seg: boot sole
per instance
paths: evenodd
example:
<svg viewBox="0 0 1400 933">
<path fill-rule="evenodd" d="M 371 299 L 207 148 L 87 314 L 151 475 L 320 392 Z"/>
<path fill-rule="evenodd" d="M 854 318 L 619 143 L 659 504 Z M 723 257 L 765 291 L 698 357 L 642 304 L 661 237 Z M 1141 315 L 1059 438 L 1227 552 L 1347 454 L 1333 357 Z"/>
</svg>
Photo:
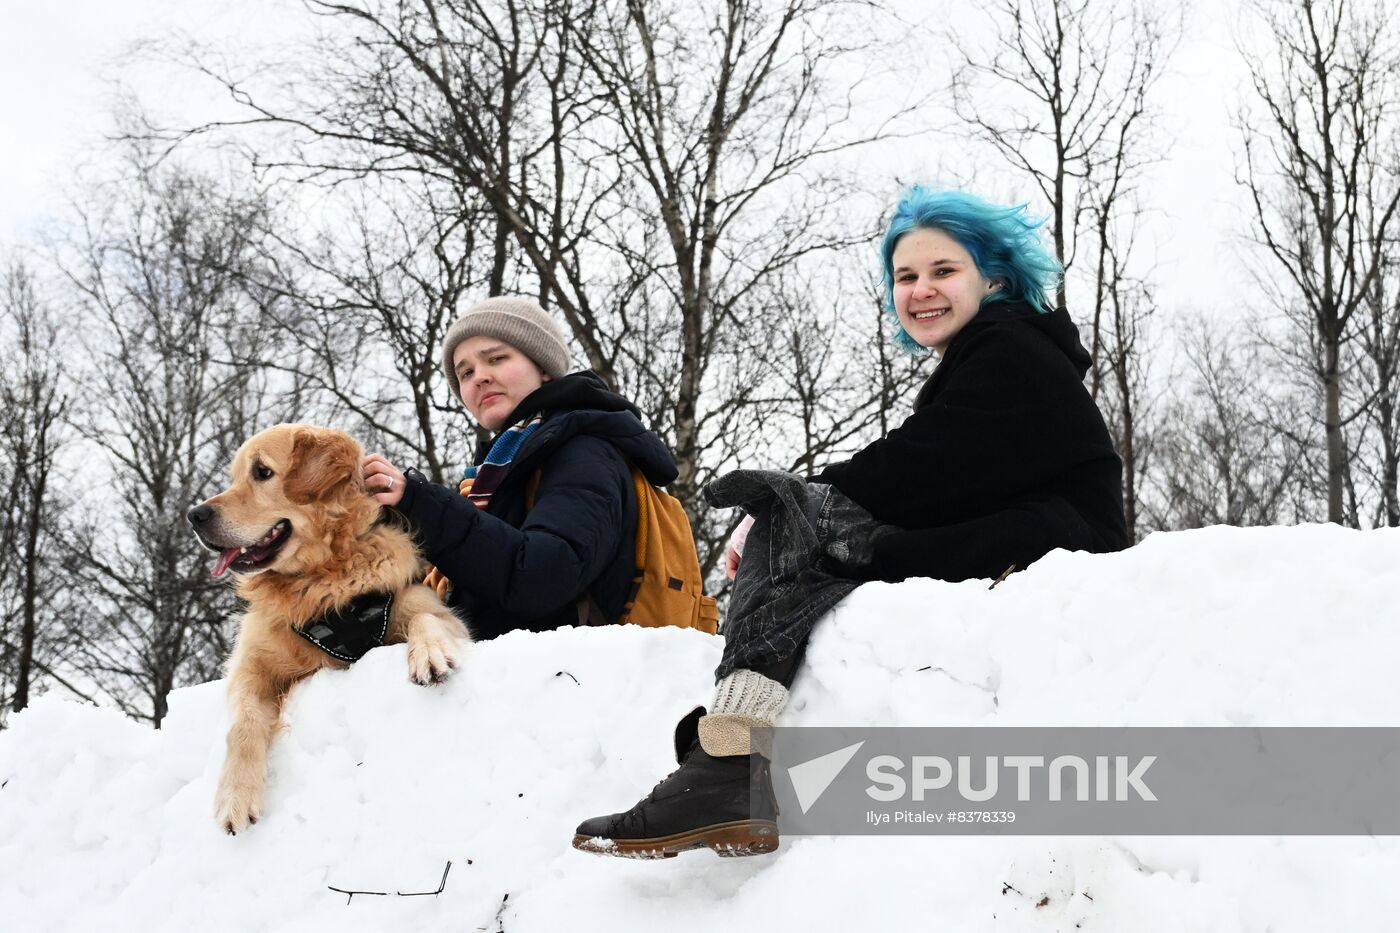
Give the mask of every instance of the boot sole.
<svg viewBox="0 0 1400 933">
<path fill-rule="evenodd" d="M 572 844 L 575 849 L 596 854 L 639 859 L 655 859 L 672 858 L 685 851 L 708 848 L 721 857 L 743 857 L 771 853 L 779 847 L 778 829 L 775 822 L 762 820 L 744 820 L 712 825 L 684 833 L 646 839 L 607 839 L 576 834 Z"/>
</svg>

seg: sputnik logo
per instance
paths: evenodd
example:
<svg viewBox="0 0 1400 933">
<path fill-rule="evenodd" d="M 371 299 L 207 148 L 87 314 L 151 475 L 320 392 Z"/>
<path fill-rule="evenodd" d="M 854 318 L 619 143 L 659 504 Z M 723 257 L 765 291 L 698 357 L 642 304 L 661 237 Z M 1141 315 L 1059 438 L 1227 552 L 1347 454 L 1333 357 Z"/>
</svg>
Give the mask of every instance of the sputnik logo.
<svg viewBox="0 0 1400 933">
<path fill-rule="evenodd" d="M 834 781 L 860 748 L 866 743 L 862 741 L 788 768 L 788 774 L 804 816 Z"/>
</svg>

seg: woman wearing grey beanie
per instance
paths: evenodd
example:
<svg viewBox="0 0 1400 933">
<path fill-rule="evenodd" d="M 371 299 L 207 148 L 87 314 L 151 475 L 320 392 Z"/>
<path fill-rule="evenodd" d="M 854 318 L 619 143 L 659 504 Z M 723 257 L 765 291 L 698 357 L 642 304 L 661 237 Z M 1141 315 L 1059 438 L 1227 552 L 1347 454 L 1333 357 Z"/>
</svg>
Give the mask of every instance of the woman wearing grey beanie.
<svg viewBox="0 0 1400 933">
<path fill-rule="evenodd" d="M 674 459 L 661 440 L 641 423 L 638 409 L 590 371 L 569 372 L 569 351 L 559 327 L 537 302 L 525 297 L 497 296 L 473 305 L 452 324 L 443 343 L 443 366 L 449 384 L 472 418 L 494 435 L 488 450 L 466 472 L 462 492 L 433 484 L 416 470 L 402 472 L 380 454 L 369 455 L 363 463 L 369 495 L 406 517 L 426 557 L 437 569 L 448 606 L 463 616 L 477 641 L 515 630 L 547 630 L 565 625 L 611 623 L 620 617 L 634 578 L 637 510 L 629 461 L 654 485 L 665 486 L 678 476 Z"/>
</svg>

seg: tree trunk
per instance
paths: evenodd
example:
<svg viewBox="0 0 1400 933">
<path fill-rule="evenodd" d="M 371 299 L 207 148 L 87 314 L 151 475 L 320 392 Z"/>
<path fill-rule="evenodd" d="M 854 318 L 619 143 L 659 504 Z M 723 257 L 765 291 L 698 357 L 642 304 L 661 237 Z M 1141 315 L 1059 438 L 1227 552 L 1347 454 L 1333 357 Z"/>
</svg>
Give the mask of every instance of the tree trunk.
<svg viewBox="0 0 1400 933">
<path fill-rule="evenodd" d="M 24 565 L 25 573 L 18 663 L 12 709 L 17 712 L 28 706 L 36 637 L 39 564 L 38 537 L 42 519 L 48 469 L 46 465 L 36 464 L 35 481 L 32 485 L 26 527 Z M 44 450 L 46 431 L 41 430 L 38 448 Z"/>
<path fill-rule="evenodd" d="M 1344 507 L 1343 500 L 1346 460 L 1341 425 L 1340 400 L 1339 347 L 1334 335 L 1328 335 L 1325 351 L 1326 357 L 1324 376 L 1325 410 L 1325 429 L 1327 460 L 1328 522 L 1340 524 L 1344 523 Z"/>
<path fill-rule="evenodd" d="M 1396 414 L 1392 396 L 1383 392 L 1377 402 L 1382 446 L 1382 489 L 1386 527 L 1400 527 L 1400 453 L 1396 441 L 1395 420 Z"/>
<path fill-rule="evenodd" d="M 1121 431 L 1120 452 L 1123 462 L 1123 494 L 1125 519 L 1129 542 L 1136 542 L 1137 496 L 1136 478 L 1138 468 L 1135 445 L 1135 414 L 1133 406 L 1133 394 L 1127 370 L 1127 356 L 1121 356 L 1114 368 L 1119 395 Z"/>
</svg>

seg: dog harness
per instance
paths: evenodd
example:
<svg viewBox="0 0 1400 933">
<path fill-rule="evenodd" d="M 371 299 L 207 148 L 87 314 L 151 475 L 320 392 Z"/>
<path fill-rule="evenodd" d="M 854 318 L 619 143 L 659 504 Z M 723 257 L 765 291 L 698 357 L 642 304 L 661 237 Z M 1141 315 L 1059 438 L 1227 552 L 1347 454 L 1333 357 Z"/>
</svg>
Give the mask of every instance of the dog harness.
<svg viewBox="0 0 1400 933">
<path fill-rule="evenodd" d="M 355 597 L 345 604 L 330 610 L 294 631 L 330 656 L 349 663 L 357 661 L 372 649 L 383 645 L 386 634 L 394 596 L 393 592 L 372 592 Z"/>
</svg>

